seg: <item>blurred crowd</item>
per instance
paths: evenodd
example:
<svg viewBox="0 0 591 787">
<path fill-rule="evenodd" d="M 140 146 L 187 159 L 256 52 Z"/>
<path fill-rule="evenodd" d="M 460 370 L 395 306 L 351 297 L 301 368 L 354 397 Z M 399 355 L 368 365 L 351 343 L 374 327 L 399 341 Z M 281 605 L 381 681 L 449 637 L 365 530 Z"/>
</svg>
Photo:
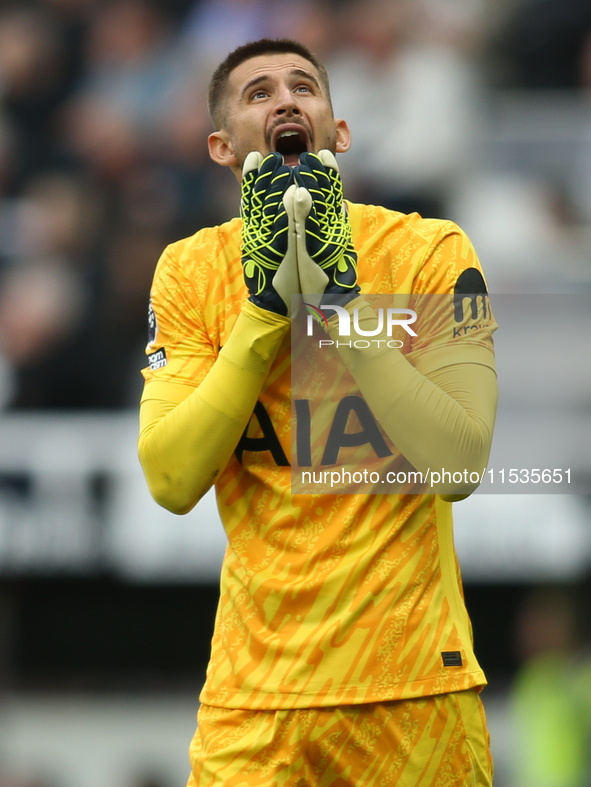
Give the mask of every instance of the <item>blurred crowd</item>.
<svg viewBox="0 0 591 787">
<path fill-rule="evenodd" d="M 489 88 L 567 88 L 582 91 L 591 87 L 591 5 L 585 0 L 350 0 L 4 0 L 0 6 L 0 408 L 117 408 L 137 405 L 146 336 L 146 304 L 155 263 L 166 244 L 237 214 L 238 192 L 231 174 L 210 163 L 205 140 L 210 130 L 205 97 L 208 80 L 217 63 L 236 45 L 264 36 L 297 38 L 310 46 L 330 67 L 335 112 L 349 121 L 355 144 L 342 163 L 348 197 L 428 216 L 452 217 L 451 198 L 473 163 L 483 98 Z"/>
</svg>

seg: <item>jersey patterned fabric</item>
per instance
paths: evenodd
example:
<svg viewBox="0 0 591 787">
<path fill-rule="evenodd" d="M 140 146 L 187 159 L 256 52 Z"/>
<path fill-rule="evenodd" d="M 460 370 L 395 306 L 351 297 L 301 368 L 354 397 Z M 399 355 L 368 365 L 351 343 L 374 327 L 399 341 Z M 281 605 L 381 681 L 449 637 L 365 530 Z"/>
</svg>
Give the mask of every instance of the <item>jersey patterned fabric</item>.
<svg viewBox="0 0 591 787">
<path fill-rule="evenodd" d="M 492 787 L 492 766 L 483 708 L 475 690 L 411 700 L 344 706 L 272 711 L 257 711 L 201 706 L 198 713 L 198 726 L 190 750 L 192 772 L 187 787 L 340 787 Z"/>
<path fill-rule="evenodd" d="M 218 505 L 229 542 L 221 574 L 221 593 L 202 703 L 215 707 L 269 710 L 359 704 L 437 695 L 483 686 L 487 681 L 473 654 L 471 628 L 464 604 L 452 537 L 451 504 L 430 495 L 292 495 L 290 484 L 290 345 L 286 338 L 274 362 L 247 431 L 216 484 Z M 147 352 L 160 358 L 158 368 L 144 370 L 145 379 L 197 387 L 207 374 L 235 324 L 246 297 L 240 254 L 241 222 L 236 219 L 169 246 L 158 265 L 151 296 L 157 328 Z M 481 278 L 478 260 L 468 239 L 454 223 L 404 215 L 379 207 L 348 204 L 362 293 L 453 293 L 459 277 L 469 270 Z M 492 356 L 491 330 L 464 333 L 457 354 L 478 344 Z"/>
</svg>

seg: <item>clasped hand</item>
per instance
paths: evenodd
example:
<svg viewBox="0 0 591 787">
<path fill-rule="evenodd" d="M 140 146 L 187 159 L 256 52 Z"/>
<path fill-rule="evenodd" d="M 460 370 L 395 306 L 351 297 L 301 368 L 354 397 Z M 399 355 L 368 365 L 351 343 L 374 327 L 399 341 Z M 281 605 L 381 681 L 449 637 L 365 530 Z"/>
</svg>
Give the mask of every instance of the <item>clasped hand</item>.
<svg viewBox="0 0 591 787">
<path fill-rule="evenodd" d="M 334 154 L 323 149 L 319 154 L 305 153 L 300 156 L 300 164 L 293 168 L 285 165 L 280 153 L 272 153 L 264 158 L 259 152 L 250 152 L 244 163 L 241 195 L 242 239 L 242 259 L 245 281 L 250 294 L 250 300 L 260 307 L 285 316 L 291 316 L 291 295 L 296 294 L 327 294 L 338 297 L 342 304 L 358 295 L 357 274 L 357 257 L 352 240 L 351 228 L 343 198 L 342 182 Z"/>
</svg>

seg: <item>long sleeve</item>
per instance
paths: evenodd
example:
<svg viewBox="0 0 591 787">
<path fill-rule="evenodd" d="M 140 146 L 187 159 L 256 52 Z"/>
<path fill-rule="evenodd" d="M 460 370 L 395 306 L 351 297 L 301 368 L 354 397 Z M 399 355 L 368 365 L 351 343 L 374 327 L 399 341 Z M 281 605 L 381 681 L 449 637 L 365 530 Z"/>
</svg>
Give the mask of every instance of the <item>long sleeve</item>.
<svg viewBox="0 0 591 787">
<path fill-rule="evenodd" d="M 375 418 L 404 457 L 419 471 L 444 468 L 451 472 L 481 472 L 486 465 L 491 445 L 497 404 L 497 385 L 493 352 L 482 346 L 458 345 L 447 350 L 420 370 L 420 360 L 413 365 L 399 349 L 386 348 L 386 342 L 362 349 L 349 348 L 341 339 L 339 350 L 340 356 L 354 378 Z M 361 296 L 346 307 L 351 312 L 357 307 L 359 324 L 368 329 L 376 324 L 376 316 L 369 304 Z M 449 495 L 455 498 L 469 495 L 479 485 L 462 483 L 449 487 Z M 331 319 L 329 332 L 332 340 L 338 341 L 338 321 Z"/>
<path fill-rule="evenodd" d="M 278 350 L 289 329 L 289 320 L 259 308 L 247 301 L 226 344 L 204 379 L 198 387 L 173 382 L 153 380 L 146 383 L 140 409 L 139 457 L 152 495 L 159 504 L 176 513 L 185 513 L 191 509 L 214 482 L 226 465 L 248 422 L 259 394 Z"/>
</svg>

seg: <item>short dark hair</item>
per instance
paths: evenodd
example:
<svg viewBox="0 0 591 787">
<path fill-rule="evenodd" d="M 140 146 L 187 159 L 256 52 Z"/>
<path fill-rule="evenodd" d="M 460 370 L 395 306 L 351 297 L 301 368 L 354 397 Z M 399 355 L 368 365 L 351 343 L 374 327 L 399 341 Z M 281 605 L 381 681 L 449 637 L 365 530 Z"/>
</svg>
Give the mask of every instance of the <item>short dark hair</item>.
<svg viewBox="0 0 591 787">
<path fill-rule="evenodd" d="M 330 92 L 328 72 L 322 62 L 304 45 L 297 41 L 285 38 L 277 39 L 263 38 L 240 46 L 233 50 L 216 69 L 209 84 L 208 103 L 209 113 L 216 131 L 225 126 L 226 121 L 224 101 L 230 73 L 238 66 L 248 60 L 259 55 L 292 53 L 299 55 L 310 62 L 317 70 L 322 84 L 330 102 Z"/>
</svg>

